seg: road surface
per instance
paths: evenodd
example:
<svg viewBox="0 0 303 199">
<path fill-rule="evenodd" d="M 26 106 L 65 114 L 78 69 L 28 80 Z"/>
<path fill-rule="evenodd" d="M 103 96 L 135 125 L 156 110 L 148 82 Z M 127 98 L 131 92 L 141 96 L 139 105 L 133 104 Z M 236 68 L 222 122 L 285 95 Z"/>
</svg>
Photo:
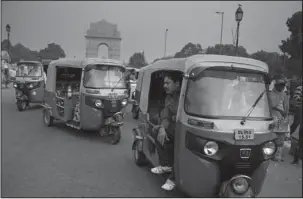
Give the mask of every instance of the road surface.
<svg viewBox="0 0 303 199">
<path fill-rule="evenodd" d="M 124 197 L 183 197 L 178 191 L 167 193 L 160 188 L 165 179 L 154 175 L 149 172 L 149 168 L 140 168 L 135 165 L 131 148 L 132 140 L 132 134 L 131 130 L 135 124 L 135 122 L 130 115 L 127 116 L 123 130 L 122 140 L 118 145 L 114 146 L 104 143 L 97 133 L 83 133 L 63 126 L 49 127 L 45 127 L 42 120 L 42 110 L 34 107 L 24 112 L 17 111 L 14 99 L 14 92 L 11 87 L 10 89 L 2 89 L 2 105 L 1 109 L 2 113 L 2 135 L 1 140 L 2 148 L 2 163 L 1 167 L 2 171 L 1 192 L 2 197 Z M 287 155 L 285 163 L 271 164 L 268 173 L 264 187 L 260 196 L 263 197 L 301 197 L 302 193 L 301 168 L 293 166 L 288 163 L 292 160 Z"/>
</svg>

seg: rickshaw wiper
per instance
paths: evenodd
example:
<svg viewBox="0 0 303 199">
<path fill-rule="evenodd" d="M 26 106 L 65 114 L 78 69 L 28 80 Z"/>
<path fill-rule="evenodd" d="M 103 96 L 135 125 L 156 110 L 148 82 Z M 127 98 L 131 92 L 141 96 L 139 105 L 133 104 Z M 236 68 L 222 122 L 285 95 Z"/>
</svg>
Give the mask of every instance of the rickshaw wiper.
<svg viewBox="0 0 303 199">
<path fill-rule="evenodd" d="M 112 87 L 111 91 L 113 92 L 115 88 L 120 82 L 123 78 L 121 77 L 117 83 Z"/>
<path fill-rule="evenodd" d="M 264 90 L 259 96 L 256 100 L 252 106 L 245 115 L 242 119 L 241 124 L 241 125 L 245 125 L 243 124 L 247 121 L 246 120 L 250 115 L 256 106 L 259 102 L 260 100 L 263 96 L 266 90 Z"/>
</svg>

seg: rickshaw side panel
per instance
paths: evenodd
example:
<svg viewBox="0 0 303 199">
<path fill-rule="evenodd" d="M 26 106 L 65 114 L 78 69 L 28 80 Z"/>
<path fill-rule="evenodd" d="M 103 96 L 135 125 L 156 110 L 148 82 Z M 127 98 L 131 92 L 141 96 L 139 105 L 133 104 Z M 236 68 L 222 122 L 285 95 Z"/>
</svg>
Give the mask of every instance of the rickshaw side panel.
<svg viewBox="0 0 303 199">
<path fill-rule="evenodd" d="M 80 110 L 80 120 L 81 128 L 84 130 L 97 130 L 101 129 L 102 125 L 104 122 L 104 118 L 103 113 L 102 111 L 91 107 L 87 105 L 86 106 L 85 99 L 86 94 L 82 93 L 81 92 L 80 101 L 80 105 L 81 103 Z"/>
<path fill-rule="evenodd" d="M 186 141 L 186 132 L 187 130 L 183 127 L 185 126 L 178 121 L 176 125 L 175 144 L 175 170 L 176 182 L 179 188 L 185 193 L 186 193 L 192 197 L 213 197 L 217 191 L 217 185 L 219 185 L 220 179 L 220 173 L 218 165 L 212 161 L 208 161 L 197 156 L 187 149 L 185 145 Z"/>
<path fill-rule="evenodd" d="M 32 89 L 29 93 L 29 100 L 30 102 L 39 103 L 43 102 L 44 95 L 45 85 L 45 81 L 43 80 L 39 82 L 41 83 L 40 84 L 38 88 Z M 37 94 L 33 95 L 33 93 L 34 92 Z"/>
</svg>

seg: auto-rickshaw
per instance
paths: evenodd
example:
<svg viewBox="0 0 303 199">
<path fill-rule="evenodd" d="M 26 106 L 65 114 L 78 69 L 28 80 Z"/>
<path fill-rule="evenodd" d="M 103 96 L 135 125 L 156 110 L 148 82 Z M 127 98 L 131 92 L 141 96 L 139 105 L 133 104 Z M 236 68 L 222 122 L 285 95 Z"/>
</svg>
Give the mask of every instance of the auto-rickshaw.
<svg viewBox="0 0 303 199">
<path fill-rule="evenodd" d="M 152 128 L 158 124 L 159 113 L 164 104 L 165 94 L 163 87 L 163 72 L 178 71 L 183 77 L 175 126 L 174 153 L 175 181 L 178 189 L 187 195 L 193 197 L 211 197 L 215 196 L 226 197 L 256 197 L 260 192 L 266 175 L 270 160 L 276 151 L 275 141 L 276 137 L 273 132 L 274 122 L 272 116 L 268 94 L 269 79 L 268 74 L 268 67 L 265 63 L 252 59 L 219 55 L 196 55 L 191 57 L 166 60 L 162 60 L 147 66 L 140 70 L 135 98 L 139 105 L 139 125 L 133 129 L 134 139 L 132 148 L 136 165 L 142 166 L 149 162 L 154 166 L 158 166 L 158 155 L 155 145 L 157 138 L 153 135 Z"/>
<path fill-rule="evenodd" d="M 43 67 L 41 63 L 37 61 L 22 61 L 17 64 L 16 76 L 13 85 L 14 89 L 15 87 L 17 110 L 22 111 L 28 107 L 30 103 L 41 103 L 43 100 L 45 84 L 45 82 L 43 74 Z"/>
<path fill-rule="evenodd" d="M 54 60 L 50 63 L 48 69 L 45 93 L 43 114 L 44 122 L 47 126 L 53 125 L 55 119 L 64 121 L 66 125 L 79 130 L 90 131 L 98 131 L 101 136 L 108 136 L 110 144 L 117 144 L 120 140 L 121 136 L 121 132 L 120 128 L 123 123 L 124 112 L 122 112 L 128 103 L 127 89 L 125 83 L 125 67 L 118 61 L 107 59 L 90 58 L 85 60 L 65 59 Z"/>
</svg>

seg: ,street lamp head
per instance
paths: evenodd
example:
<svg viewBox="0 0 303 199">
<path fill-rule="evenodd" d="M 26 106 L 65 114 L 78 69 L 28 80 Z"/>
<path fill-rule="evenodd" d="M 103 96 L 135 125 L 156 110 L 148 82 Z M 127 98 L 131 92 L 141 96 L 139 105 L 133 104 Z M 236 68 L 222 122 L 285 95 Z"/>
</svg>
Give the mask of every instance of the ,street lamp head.
<svg viewBox="0 0 303 199">
<path fill-rule="evenodd" d="M 241 7 L 243 6 L 239 4 L 239 6 L 236 12 L 235 13 L 235 18 L 237 22 L 238 22 L 242 21 L 243 15 L 243 11 Z"/>
<path fill-rule="evenodd" d="M 6 30 L 9 34 L 10 33 L 11 27 L 8 23 L 6 26 Z"/>
</svg>

